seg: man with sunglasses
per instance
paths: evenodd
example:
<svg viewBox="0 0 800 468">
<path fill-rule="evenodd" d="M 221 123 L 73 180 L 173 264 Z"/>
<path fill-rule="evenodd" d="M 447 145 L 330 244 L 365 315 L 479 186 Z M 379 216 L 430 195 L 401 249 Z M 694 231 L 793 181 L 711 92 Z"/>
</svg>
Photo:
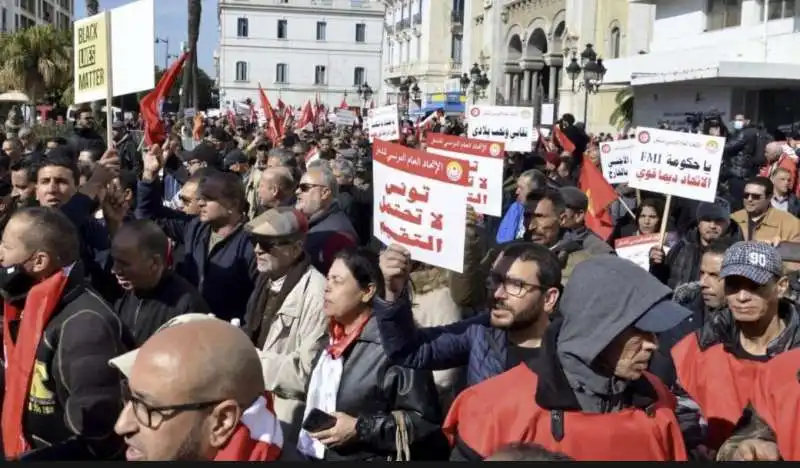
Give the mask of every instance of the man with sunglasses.
<svg viewBox="0 0 800 468">
<path fill-rule="evenodd" d="M 731 215 L 732 220 L 739 225 L 745 240 L 752 240 L 766 242 L 776 245 L 782 241 L 794 241 L 800 239 L 800 220 L 787 212 L 772 207 L 771 203 L 774 187 L 769 178 L 763 177 L 755 177 L 745 184 L 743 198 L 744 208 Z"/>
<path fill-rule="evenodd" d="M 306 251 L 315 267 L 324 275 L 326 275 L 336 253 L 345 248 L 358 244 L 358 236 L 352 224 L 338 202 L 339 187 L 336 178 L 327 161 L 319 161 L 309 165 L 306 173 L 302 177 L 296 191 L 297 198 L 295 207 L 309 218 L 309 229 L 305 245 Z"/>
<path fill-rule="evenodd" d="M 131 461 L 275 461 L 281 456 L 283 448 L 283 430 L 272 409 L 272 395 L 265 391 L 259 359 L 256 351 L 244 333 L 230 324 L 205 314 L 185 314 L 174 318 L 162 326 L 141 348 L 111 359 L 108 363 L 119 370 L 127 380 L 121 385 L 124 405 L 114 428 L 127 444 L 126 458 Z"/>
<path fill-rule="evenodd" d="M 315 360 L 326 343 L 328 319 L 322 312 L 323 298 L 326 282 L 325 277 L 313 267 L 303 248 L 308 227 L 306 216 L 290 206 L 270 209 L 248 223 L 245 228 L 253 244 L 259 273 L 244 319 L 243 330 L 248 334 L 259 351 L 266 388 L 276 393 L 275 411 L 279 419 L 291 427 L 286 436 L 294 440 L 300 432 L 305 403 L 305 392 Z"/>
</svg>

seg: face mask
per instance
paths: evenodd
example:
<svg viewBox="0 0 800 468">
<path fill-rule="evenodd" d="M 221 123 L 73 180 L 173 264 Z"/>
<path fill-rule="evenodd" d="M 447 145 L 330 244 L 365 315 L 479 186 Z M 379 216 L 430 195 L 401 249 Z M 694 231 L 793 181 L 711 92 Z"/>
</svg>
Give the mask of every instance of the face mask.
<svg viewBox="0 0 800 468">
<path fill-rule="evenodd" d="M 742 121 L 737 121 L 734 121 L 734 125 L 733 125 L 736 130 L 740 130 L 743 128 L 744 122 Z"/>
<path fill-rule="evenodd" d="M 24 270 L 23 262 L 18 264 L 7 267 L 1 270 L 0 277 L 0 295 L 8 302 L 12 302 L 26 295 L 34 285 L 34 279 Z"/>
</svg>

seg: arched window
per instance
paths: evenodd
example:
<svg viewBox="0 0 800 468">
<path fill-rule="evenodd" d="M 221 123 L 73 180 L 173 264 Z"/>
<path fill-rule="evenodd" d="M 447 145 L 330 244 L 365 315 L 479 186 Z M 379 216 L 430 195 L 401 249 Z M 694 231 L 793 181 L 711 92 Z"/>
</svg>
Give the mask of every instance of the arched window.
<svg viewBox="0 0 800 468">
<path fill-rule="evenodd" d="M 248 81 L 248 67 L 246 62 L 242 61 L 237 61 L 235 67 L 235 81 Z"/>
<path fill-rule="evenodd" d="M 610 30 L 609 49 L 608 54 L 611 59 L 615 59 L 620 57 L 621 49 L 621 31 L 619 27 L 615 26 Z"/>
</svg>

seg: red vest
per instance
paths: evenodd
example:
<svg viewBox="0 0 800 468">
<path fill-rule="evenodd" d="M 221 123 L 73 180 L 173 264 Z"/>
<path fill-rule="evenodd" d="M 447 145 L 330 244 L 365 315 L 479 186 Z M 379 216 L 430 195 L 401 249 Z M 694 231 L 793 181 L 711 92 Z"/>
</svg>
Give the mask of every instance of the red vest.
<svg viewBox="0 0 800 468">
<path fill-rule="evenodd" d="M 691 333 L 673 347 L 671 352 L 679 383 L 699 406 L 704 417 L 708 422 L 708 438 L 706 444 L 711 449 L 717 450 L 727 438 L 731 436 L 735 426 L 752 396 L 754 382 L 757 374 L 764 363 L 750 360 L 739 359 L 726 351 L 722 344 L 716 344 L 705 350 L 700 349 L 696 333 Z"/>
<path fill-rule="evenodd" d="M 656 390 L 659 398 L 650 412 L 635 407 L 612 413 L 587 413 L 576 411 L 564 411 L 561 423 L 563 436 L 556 440 L 552 423 L 554 413 L 538 406 L 535 401 L 538 376 L 523 363 L 509 371 L 469 388 L 460 394 L 453 404 L 443 425 L 445 433 L 451 437 L 451 443 L 456 435 L 469 447 L 485 458 L 504 446 L 514 442 L 534 442 L 549 450 L 561 452 L 579 461 L 685 461 L 687 457 L 683 440 L 674 412 L 675 400 L 666 387 L 654 376 L 644 374 Z"/>
<path fill-rule="evenodd" d="M 790 461 L 800 461 L 800 374 L 800 349 L 796 348 L 778 355 L 763 366 L 756 380 L 752 400 L 752 404 L 757 413 L 770 427 L 777 436 L 778 449 L 783 460 Z"/>
</svg>

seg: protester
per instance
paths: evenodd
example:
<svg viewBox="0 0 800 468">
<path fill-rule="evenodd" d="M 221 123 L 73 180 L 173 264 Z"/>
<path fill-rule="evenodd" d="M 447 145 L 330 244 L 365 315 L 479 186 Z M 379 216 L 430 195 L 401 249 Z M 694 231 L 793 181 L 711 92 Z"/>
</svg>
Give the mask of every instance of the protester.
<svg viewBox="0 0 800 468">
<path fill-rule="evenodd" d="M 372 312 L 375 299 L 384 295 L 385 287 L 377 256 L 364 248 L 348 248 L 337 253 L 328 274 L 325 292 L 324 313 L 329 319 L 329 345 L 323 350 L 311 375 L 306 403 L 305 419 L 314 408 L 336 418 L 333 426 L 314 426 L 300 431 L 298 450 L 311 460 L 385 460 L 389 457 L 410 460 L 443 459 L 446 455 L 446 445 L 440 430 L 441 413 L 437 393 L 430 372 L 410 369 L 392 364 L 382 348 L 377 324 Z"/>
<path fill-rule="evenodd" d="M 800 239 L 800 220 L 786 212 L 773 208 L 771 204 L 774 189 L 771 181 L 765 177 L 755 177 L 747 182 L 744 187 L 743 202 L 745 208 L 732 214 L 731 219 L 738 224 L 745 240 L 752 240 L 775 243 L 781 241 L 791 241 Z"/>
<path fill-rule="evenodd" d="M 4 455 L 15 459 L 30 449 L 40 449 L 72 440 L 78 441 L 72 455 L 73 459 L 117 459 L 121 454 L 122 442 L 112 431 L 114 415 L 121 407 L 118 375 L 105 364 L 109 359 L 132 348 L 132 340 L 119 318 L 97 294 L 85 285 L 79 254 L 78 234 L 71 221 L 56 209 L 45 207 L 29 207 L 16 212 L 4 230 L 0 247 L 0 263 L 4 269 L 0 275 L 0 292 L 5 300 L 3 334 L 5 357 L 5 390 L 2 414 L 2 426 Z"/>
<path fill-rule="evenodd" d="M 521 174 L 516 181 L 515 200 L 509 207 L 504 215 L 498 230 L 496 238 L 496 242 L 499 244 L 522 238 L 527 228 L 524 220 L 525 208 L 525 204 L 529 194 L 535 191 L 542 191 L 547 185 L 547 178 L 545 174 L 536 170 L 529 170 Z"/>
<path fill-rule="evenodd" d="M 124 440 L 127 447 L 125 455 L 128 461 L 249 461 L 254 462 L 275 461 L 281 457 L 283 446 L 282 429 L 272 410 L 272 395 L 265 391 L 258 356 L 245 334 L 232 325 L 203 314 L 189 314 L 175 317 L 160 328 L 141 348 L 111 359 L 109 363 L 128 379 L 123 386 L 124 406 L 116 422 L 115 430 Z"/>
<path fill-rule="evenodd" d="M 771 201 L 771 205 L 773 208 L 787 212 L 796 217 L 800 214 L 800 199 L 791 191 L 791 173 L 787 170 L 780 167 L 774 170 L 770 179 L 773 184 L 774 192 Z"/>
<path fill-rule="evenodd" d="M 563 227 L 568 230 L 566 238 L 578 242 L 585 251 L 592 255 L 607 254 L 612 253 L 613 249 L 603 240 L 586 227 L 585 222 L 585 218 L 589 209 L 589 201 L 587 196 L 579 188 L 569 186 L 559 189 L 561 195 L 565 203 L 564 218 Z"/>
<path fill-rule="evenodd" d="M 727 308 L 719 311 L 696 332 L 687 336 L 671 349 L 677 373 L 680 396 L 689 397 L 679 400 L 682 422 L 688 450 L 700 445 L 716 451 L 730 435 L 753 394 L 753 384 L 764 363 L 779 353 L 800 345 L 800 316 L 796 305 L 783 298 L 788 286 L 788 279 L 783 275 L 781 260 L 776 250 L 767 244 L 752 241 L 736 243 L 726 251 L 719 274 L 724 280 Z M 714 391 L 719 385 L 731 391 L 725 392 Z"/>
<path fill-rule="evenodd" d="M 641 269 L 630 261 L 607 255 L 590 258 L 576 267 L 573 280 L 565 289 L 559 308 L 560 315 L 547 329 L 540 358 L 524 361 L 508 371 L 464 391 L 455 401 L 443 425 L 454 448 L 451 460 L 472 460 L 488 457 L 504 445 L 515 442 L 534 442 L 549 450 L 559 451 L 577 460 L 687 460 L 675 414 L 675 399 L 658 378 L 646 372 L 648 361 L 656 349 L 655 334 L 668 330 L 687 317 L 690 312 L 668 300 L 670 291 L 653 277 L 641 274 Z M 624 450 L 613 441 L 626 440 Z"/>
<path fill-rule="evenodd" d="M 169 240 L 160 228 L 154 222 L 147 220 L 134 220 L 122 225 L 114 237 L 111 250 L 114 265 L 112 270 L 125 294 L 114 304 L 114 310 L 132 333 L 136 346 L 140 346 L 162 326 L 174 317 L 192 312 L 203 313 L 211 313 L 210 308 L 194 286 L 177 274 L 167 268 L 167 257 L 169 250 Z"/>
<path fill-rule="evenodd" d="M 328 322 L 322 312 L 325 277 L 314 268 L 303 248 L 308 228 L 308 221 L 302 213 L 290 207 L 282 207 L 268 210 L 247 224 L 246 229 L 253 244 L 259 274 L 244 317 L 243 329 L 259 350 L 266 388 L 275 393 L 275 411 L 279 419 L 287 425 L 286 439 L 294 441 L 299 433 L 303 417 L 306 391 L 315 360 L 327 341 L 326 331 Z"/>
<path fill-rule="evenodd" d="M 309 230 L 305 246 L 306 250 L 313 264 L 321 273 L 326 274 L 336 253 L 344 248 L 358 244 L 358 237 L 352 224 L 340 207 L 337 200 L 338 192 L 338 185 L 331 169 L 325 164 L 308 166 L 308 170 L 301 178 L 296 192 L 297 198 L 295 207 L 309 218 Z"/>
</svg>

